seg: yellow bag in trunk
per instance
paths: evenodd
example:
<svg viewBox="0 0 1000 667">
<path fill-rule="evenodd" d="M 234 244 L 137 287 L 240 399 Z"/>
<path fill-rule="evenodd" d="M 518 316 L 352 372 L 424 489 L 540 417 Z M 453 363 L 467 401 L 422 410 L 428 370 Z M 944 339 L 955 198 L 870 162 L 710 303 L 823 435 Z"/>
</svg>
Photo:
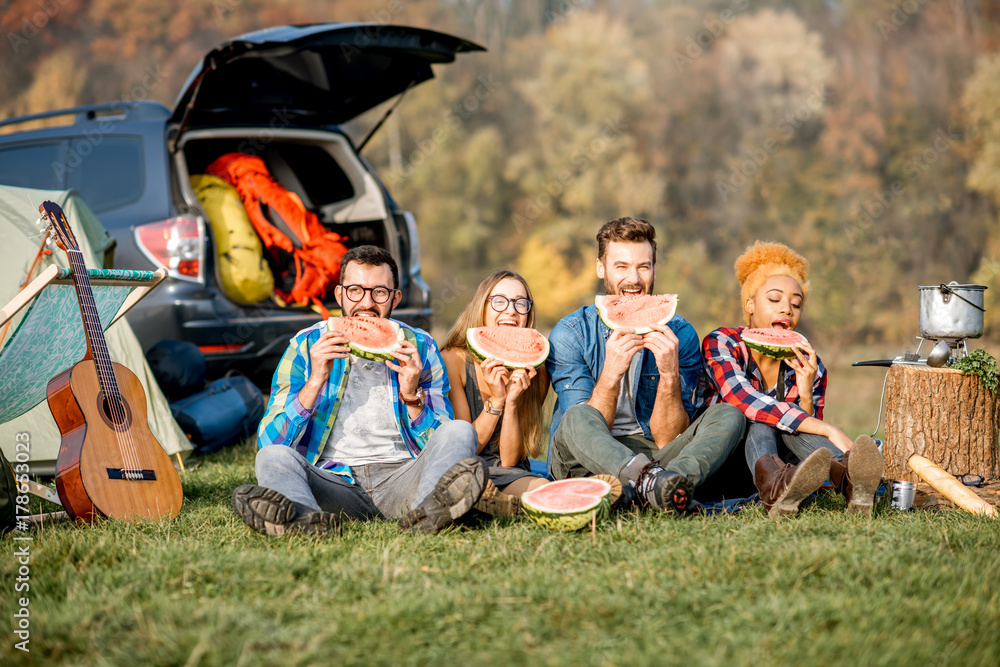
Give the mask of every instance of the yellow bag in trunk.
<svg viewBox="0 0 1000 667">
<path fill-rule="evenodd" d="M 255 304 L 270 297 L 274 287 L 273 273 L 264 258 L 262 244 L 251 223 L 237 190 L 220 178 L 209 175 L 193 175 L 190 179 L 192 187 L 208 217 L 212 229 L 216 258 L 217 274 L 223 289 L 233 301 L 243 304 Z"/>
</svg>

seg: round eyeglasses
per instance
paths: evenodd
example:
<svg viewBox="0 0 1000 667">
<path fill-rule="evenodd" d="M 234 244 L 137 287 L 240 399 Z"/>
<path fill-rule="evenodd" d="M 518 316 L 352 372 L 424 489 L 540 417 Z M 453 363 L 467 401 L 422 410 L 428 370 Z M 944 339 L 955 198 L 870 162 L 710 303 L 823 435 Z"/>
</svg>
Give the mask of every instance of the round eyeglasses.
<svg viewBox="0 0 1000 667">
<path fill-rule="evenodd" d="M 497 312 L 504 312 L 507 308 L 509 303 L 513 303 L 515 311 L 520 314 L 525 315 L 529 313 L 532 307 L 533 303 L 532 299 L 524 298 L 511 299 L 502 295 L 496 295 L 489 298 L 490 306 Z"/>
<path fill-rule="evenodd" d="M 387 302 L 392 294 L 397 290 L 384 287 L 376 287 L 368 288 L 357 285 L 342 286 L 345 294 L 352 302 L 360 302 L 364 297 L 366 292 L 370 293 L 372 300 L 377 304 L 382 304 Z"/>
</svg>

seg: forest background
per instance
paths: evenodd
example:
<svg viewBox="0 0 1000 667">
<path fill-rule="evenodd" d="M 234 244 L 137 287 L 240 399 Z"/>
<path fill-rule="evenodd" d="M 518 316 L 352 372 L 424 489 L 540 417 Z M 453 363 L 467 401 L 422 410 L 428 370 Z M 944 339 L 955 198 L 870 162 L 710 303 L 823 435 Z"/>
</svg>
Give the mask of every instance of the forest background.
<svg viewBox="0 0 1000 667">
<path fill-rule="evenodd" d="M 657 291 L 680 294 L 680 311 L 704 335 L 713 328 L 742 322 L 733 260 L 754 239 L 785 241 L 811 260 L 812 292 L 800 330 L 812 340 L 832 371 L 830 406 L 854 430 L 871 427 L 882 374 L 870 369 L 844 370 L 851 360 L 902 353 L 916 348 L 919 286 L 955 281 L 986 284 L 986 335 L 999 340 L 1000 203 L 1000 3 L 985 0 L 270 0 L 2 0 L 0 24 L 5 40 L 0 78 L 0 118 L 88 103 L 147 98 L 172 106 L 189 72 L 209 50 L 228 37 L 271 25 L 335 21 L 360 21 L 420 26 L 457 34 L 489 48 L 437 69 L 438 79 L 413 89 L 364 152 L 402 206 L 415 212 L 420 228 L 424 273 L 434 293 L 435 333 L 442 336 L 486 273 L 505 266 L 523 272 L 534 290 L 541 330 L 594 297 L 594 234 L 601 223 L 624 214 L 649 218 L 658 228 Z M 378 119 L 377 109 L 349 128 L 358 138 Z"/>
</svg>

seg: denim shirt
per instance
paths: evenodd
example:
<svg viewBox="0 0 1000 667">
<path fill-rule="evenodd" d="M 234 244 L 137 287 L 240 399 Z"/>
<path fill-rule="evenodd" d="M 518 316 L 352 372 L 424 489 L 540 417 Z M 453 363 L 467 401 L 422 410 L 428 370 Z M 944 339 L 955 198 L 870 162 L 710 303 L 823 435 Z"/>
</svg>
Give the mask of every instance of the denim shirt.
<svg viewBox="0 0 1000 667">
<path fill-rule="evenodd" d="M 603 367 L 607 341 L 612 331 L 600 320 L 595 305 L 590 305 L 574 312 L 559 321 L 549 337 L 550 351 L 546 364 L 557 398 L 551 424 L 550 437 L 554 436 L 563 415 L 570 407 L 588 401 Z M 667 324 L 677 337 L 682 401 L 690 419 L 694 419 L 698 411 L 694 399 L 703 370 L 699 338 L 693 326 L 679 315 L 675 315 Z M 640 372 L 633 376 L 631 391 L 635 415 L 645 437 L 652 440 L 649 423 L 656 397 L 659 375 L 653 354 L 643 348 Z"/>
</svg>

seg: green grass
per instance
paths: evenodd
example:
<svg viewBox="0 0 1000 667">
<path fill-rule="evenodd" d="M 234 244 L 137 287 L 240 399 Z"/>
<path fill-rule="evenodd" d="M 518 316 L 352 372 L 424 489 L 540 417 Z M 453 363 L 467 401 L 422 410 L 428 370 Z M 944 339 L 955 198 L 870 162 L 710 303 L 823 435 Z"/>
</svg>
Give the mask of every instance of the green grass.
<svg viewBox="0 0 1000 667">
<path fill-rule="evenodd" d="M 653 514 L 628 513 L 599 525 L 596 533 L 552 533 L 523 519 L 472 519 L 438 536 L 401 535 L 393 523 L 349 523 L 340 538 L 268 538 L 248 530 L 229 507 L 232 488 L 252 480 L 253 449 L 246 445 L 208 457 L 183 476 L 186 500 L 177 521 L 132 526 L 106 520 L 94 526 L 51 525 L 31 533 L 31 653 L 14 650 L 15 635 L 3 633 L 0 664 L 252 665 L 257 664 L 631 665 L 635 664 L 734 665 L 997 665 L 1000 655 L 1000 523 L 962 513 L 893 512 L 882 507 L 872 521 L 846 515 L 838 498 L 822 497 L 797 516 L 775 524 L 756 507 L 734 516 L 679 519 Z M 9 536 L 0 540 L 0 612 L 9 624 L 16 607 L 14 549 L 21 545 Z"/>
</svg>

